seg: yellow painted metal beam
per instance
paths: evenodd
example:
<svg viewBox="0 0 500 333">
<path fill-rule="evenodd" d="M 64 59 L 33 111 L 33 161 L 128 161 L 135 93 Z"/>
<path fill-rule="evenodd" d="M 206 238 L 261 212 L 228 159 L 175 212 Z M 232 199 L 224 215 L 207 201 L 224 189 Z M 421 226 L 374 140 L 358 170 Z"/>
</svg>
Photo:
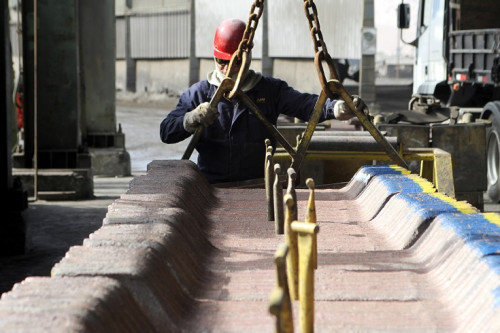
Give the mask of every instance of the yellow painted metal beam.
<svg viewBox="0 0 500 333">
<path fill-rule="evenodd" d="M 420 176 L 427 179 L 434 184 L 439 193 L 445 194 L 453 198 L 455 197 L 455 186 L 453 178 L 453 166 L 450 153 L 438 148 L 412 148 L 411 150 L 416 156 L 429 155 L 429 150 L 432 150 L 432 160 L 422 160 L 420 167 Z M 420 150 L 422 153 L 418 154 Z"/>
<path fill-rule="evenodd" d="M 408 161 L 421 161 L 420 176 L 432 182 L 438 191 L 451 197 L 455 197 L 453 173 L 453 161 L 450 153 L 438 148 L 408 148 L 402 152 L 402 157 Z M 384 152 L 350 151 L 308 151 L 305 155 L 305 160 L 363 160 L 386 161 L 390 160 Z M 289 155 L 281 150 L 277 150 L 273 157 L 273 162 L 285 162 L 290 161 Z"/>
</svg>

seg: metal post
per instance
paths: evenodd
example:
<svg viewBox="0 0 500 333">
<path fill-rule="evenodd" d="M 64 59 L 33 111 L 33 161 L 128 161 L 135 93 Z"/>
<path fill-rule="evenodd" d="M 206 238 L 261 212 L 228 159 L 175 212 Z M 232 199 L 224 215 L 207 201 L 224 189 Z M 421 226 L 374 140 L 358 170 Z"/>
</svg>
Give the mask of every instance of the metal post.
<svg viewBox="0 0 500 333">
<path fill-rule="evenodd" d="M 279 164 L 274 164 L 274 181 L 273 190 L 274 200 L 274 205 L 275 230 L 277 234 L 284 234 L 283 199 L 283 186 L 279 178 L 281 173 L 281 168 Z"/>
<path fill-rule="evenodd" d="M 314 242 L 319 229 L 319 227 L 310 223 L 296 222 L 292 222 L 292 228 L 298 235 L 299 261 L 299 313 L 300 331 L 303 333 L 310 333 L 314 332 L 314 270 L 313 262 Z"/>
<path fill-rule="evenodd" d="M 276 268 L 277 280 L 277 286 L 271 295 L 269 312 L 276 316 L 276 327 L 275 331 L 281 333 L 293 333 L 293 314 L 290 296 L 288 290 L 288 285 L 286 267 L 286 261 L 288 250 L 288 246 L 285 244 L 281 244 L 275 252 L 274 260 Z"/>
<path fill-rule="evenodd" d="M 285 296 L 284 295 L 284 290 L 281 288 L 275 288 L 270 296 L 269 303 L 269 312 L 276 317 L 275 322 L 275 333 L 281 333 L 283 332 L 282 328 L 283 324 L 282 313 L 283 313 L 284 301 Z"/>
<path fill-rule="evenodd" d="M 305 221 L 306 223 L 310 223 L 316 225 L 317 219 L 316 220 L 315 199 L 314 191 L 315 189 L 315 184 L 313 179 L 309 177 L 306 181 L 306 184 L 310 191 L 310 193 L 306 212 Z M 316 240 L 314 240 L 313 247 L 313 256 L 312 261 L 313 259 L 313 265 L 314 269 L 317 269 L 317 244 Z"/>
<path fill-rule="evenodd" d="M 292 300 L 299 300 L 298 287 L 298 255 L 297 234 L 292 230 L 291 226 L 294 221 L 293 216 L 293 206 L 296 206 L 296 203 L 291 194 L 285 194 L 284 200 L 286 205 L 284 230 L 285 232 L 285 238 L 289 251 L 287 258 L 287 275 L 289 283 L 289 290 L 290 296 Z"/>
<path fill-rule="evenodd" d="M 297 199 L 295 187 L 295 183 L 297 178 L 297 174 L 293 168 L 289 168 L 287 171 L 288 177 L 288 184 L 286 193 L 291 195 L 293 199 L 293 206 L 291 207 L 292 219 L 293 220 L 297 220 L 298 218 L 297 203 L 296 205 Z"/>
<path fill-rule="evenodd" d="M 274 221 L 274 215 L 273 192 L 273 182 L 272 157 L 272 153 L 268 151 L 267 153 L 266 151 L 265 180 L 266 197 L 267 207 L 267 213 L 268 221 Z"/>
</svg>

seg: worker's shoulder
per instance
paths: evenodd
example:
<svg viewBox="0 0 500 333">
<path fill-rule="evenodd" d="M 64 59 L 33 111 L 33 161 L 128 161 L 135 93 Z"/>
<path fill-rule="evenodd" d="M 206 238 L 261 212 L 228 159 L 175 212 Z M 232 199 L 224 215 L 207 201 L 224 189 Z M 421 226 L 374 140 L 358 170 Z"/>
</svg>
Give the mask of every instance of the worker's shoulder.
<svg viewBox="0 0 500 333">
<path fill-rule="evenodd" d="M 269 84 L 286 84 L 286 81 L 282 80 L 282 79 L 270 76 L 267 76 L 263 75 L 261 81 L 262 81 Z"/>
<path fill-rule="evenodd" d="M 273 89 L 273 90 L 288 86 L 287 82 L 281 79 L 269 76 L 262 76 L 262 77 L 256 87 L 262 89 L 266 90 Z"/>
<path fill-rule="evenodd" d="M 188 89 L 189 90 L 196 90 L 194 91 L 201 90 L 207 90 L 210 88 L 211 84 L 205 79 L 206 80 L 201 80 L 191 85 Z"/>
</svg>

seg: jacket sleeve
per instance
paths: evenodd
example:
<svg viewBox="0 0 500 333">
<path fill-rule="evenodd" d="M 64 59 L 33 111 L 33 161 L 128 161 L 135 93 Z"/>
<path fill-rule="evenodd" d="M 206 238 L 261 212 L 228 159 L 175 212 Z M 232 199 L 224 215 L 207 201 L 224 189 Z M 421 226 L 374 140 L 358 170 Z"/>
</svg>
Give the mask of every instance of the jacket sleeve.
<svg viewBox="0 0 500 333">
<path fill-rule="evenodd" d="M 308 121 L 313 113 L 314 107 L 319 96 L 315 94 L 305 93 L 300 92 L 289 86 L 285 81 L 277 80 L 277 83 L 279 91 L 277 95 L 278 97 L 278 108 L 280 113 L 290 116 L 298 118 L 304 121 Z M 330 119 L 334 119 L 333 107 L 336 102 L 337 101 L 327 98 L 319 121 L 320 122 Z"/>
<path fill-rule="evenodd" d="M 192 135 L 184 129 L 183 125 L 184 115 L 197 107 L 198 105 L 207 100 L 206 94 L 200 84 L 196 84 L 181 94 L 179 101 L 175 109 L 170 112 L 163 120 L 160 125 L 160 133 L 161 141 L 165 143 L 177 143 Z"/>
</svg>

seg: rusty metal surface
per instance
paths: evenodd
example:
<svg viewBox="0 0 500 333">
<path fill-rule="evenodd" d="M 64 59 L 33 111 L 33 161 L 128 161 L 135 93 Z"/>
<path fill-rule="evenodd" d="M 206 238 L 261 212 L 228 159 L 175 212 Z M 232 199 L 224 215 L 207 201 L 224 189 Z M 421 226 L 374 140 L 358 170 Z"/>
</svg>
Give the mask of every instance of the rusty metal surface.
<svg viewBox="0 0 500 333">
<path fill-rule="evenodd" d="M 339 135 L 329 136 L 321 136 L 313 137 L 309 146 L 309 150 L 316 151 L 314 150 L 327 151 L 364 151 L 368 152 L 379 151 L 384 151 L 382 147 L 378 144 L 374 138 L 370 136 L 352 136 L 348 135 L 344 136 Z M 397 137 L 386 137 L 387 142 L 395 148 L 393 149 L 398 149 Z"/>
<path fill-rule="evenodd" d="M 131 326 L 146 321 L 145 331 L 212 332 L 268 332 L 276 329 L 276 318 L 269 310 L 269 298 L 277 283 L 275 253 L 284 243 L 295 222 L 291 221 L 291 211 L 286 214 L 285 235 L 276 234 L 274 222 L 267 219 L 265 189 L 217 188 L 210 186 L 191 161 L 151 162 L 146 176 L 136 177 L 130 184 L 130 189 L 110 206 L 102 227 L 90 235 L 81 245 L 73 246 L 53 270 L 42 298 L 37 279 L 25 282 L 23 294 L 15 288 L 0 299 L 0 327 L 34 327 L 26 319 L 28 313 L 47 324 L 55 312 L 67 319 L 67 331 L 108 332 L 111 327 L 122 328 L 118 319 L 137 310 L 138 316 L 127 321 Z M 453 212 L 452 208 L 422 204 L 436 195 L 398 170 L 391 174 L 379 175 L 361 171 L 342 189 L 315 189 L 314 194 L 308 189 L 296 189 L 298 221 L 316 221 L 316 225 L 304 224 L 317 230 L 317 269 L 312 269 L 310 258 L 308 271 L 313 271 L 314 281 L 308 285 L 307 297 L 314 295 L 314 319 L 303 322 L 318 332 L 345 331 L 379 331 L 452 332 L 471 325 L 499 324 L 490 308 L 495 299 L 483 295 L 480 302 L 466 295 L 480 293 L 485 282 L 489 288 L 500 282 L 475 256 L 473 250 L 436 222 L 431 222 L 441 212 Z M 71 279 L 81 281 L 74 297 L 66 293 L 71 302 L 62 302 L 56 287 Z M 292 300 L 293 327 L 301 327 L 299 302 Z M 101 288 L 97 288 L 87 279 L 99 279 Z M 121 306 L 113 306 L 117 300 L 130 299 Z M 481 311 L 487 320 L 473 316 Z M 463 202 L 458 207 L 474 211 Z M 311 198 L 313 196 L 315 219 L 312 215 Z M 416 183 L 413 189 L 409 189 L 409 181 Z M 303 228 L 294 228 L 296 233 L 303 232 Z M 314 249 L 310 241 L 307 248 Z"/>
<path fill-rule="evenodd" d="M 387 244 L 384 234 L 371 227 L 368 220 L 363 221 L 361 212 L 370 201 L 358 200 L 346 200 L 334 201 L 335 190 L 315 190 L 317 218 L 321 231 L 318 235 L 318 268 L 316 274 L 315 299 L 315 325 L 318 332 L 346 329 L 355 330 L 396 330 L 412 328 L 417 331 L 453 329 L 453 318 L 446 307 L 439 300 L 439 291 L 426 276 L 418 273 L 418 268 L 427 269 L 413 261 L 411 252 L 393 249 Z M 210 268 L 215 275 L 204 297 L 200 298 L 200 305 L 194 320 L 197 330 L 204 328 L 214 331 L 242 332 L 271 331 L 274 326 L 274 319 L 267 311 L 268 298 L 275 284 L 275 274 L 273 266 L 273 253 L 285 239 L 275 234 L 273 222 L 267 220 L 265 210 L 255 210 L 258 206 L 265 207 L 264 190 L 241 190 L 223 189 L 217 193 L 220 204 L 212 213 L 211 218 L 214 222 L 210 240 L 220 251 Z M 299 219 L 305 219 L 305 208 L 309 199 L 309 192 L 298 189 L 299 205 Z M 294 318 L 298 321 L 298 307 L 294 302 Z M 376 188 L 373 193 L 366 193 L 367 197 L 376 195 Z M 422 317 L 426 323 L 421 326 Z"/>
</svg>

